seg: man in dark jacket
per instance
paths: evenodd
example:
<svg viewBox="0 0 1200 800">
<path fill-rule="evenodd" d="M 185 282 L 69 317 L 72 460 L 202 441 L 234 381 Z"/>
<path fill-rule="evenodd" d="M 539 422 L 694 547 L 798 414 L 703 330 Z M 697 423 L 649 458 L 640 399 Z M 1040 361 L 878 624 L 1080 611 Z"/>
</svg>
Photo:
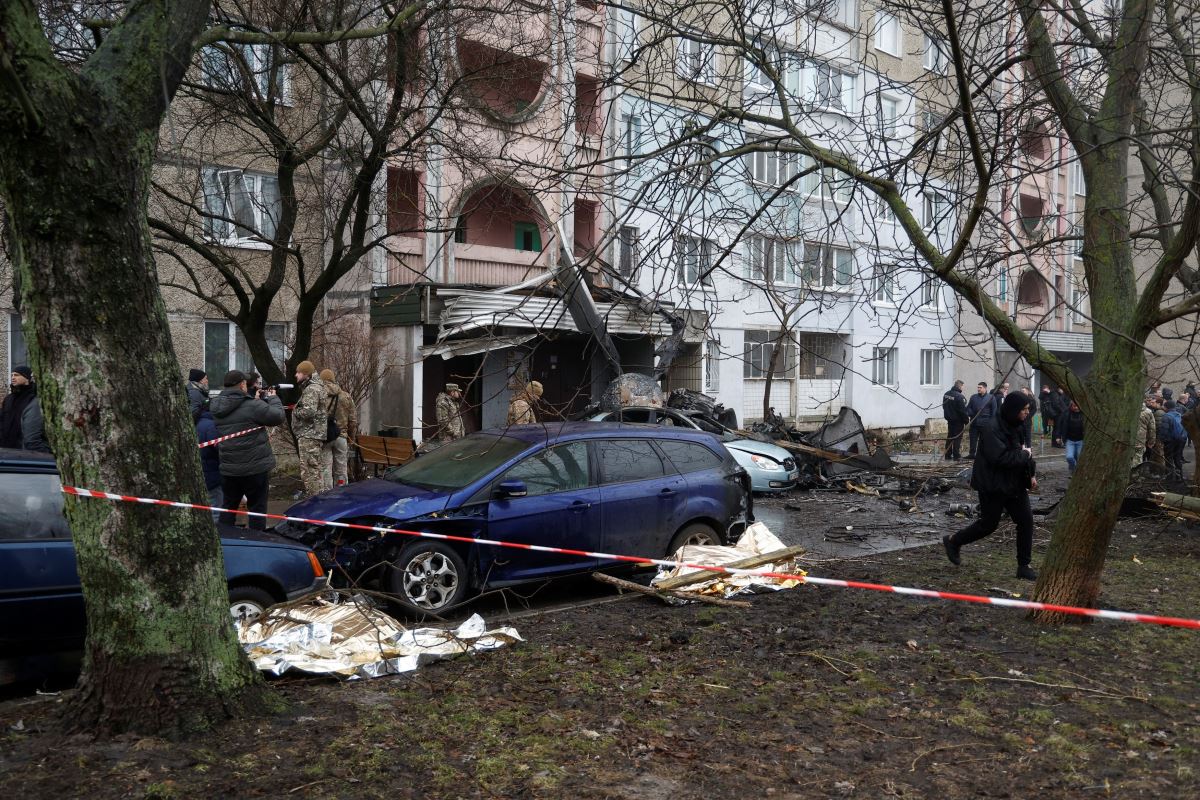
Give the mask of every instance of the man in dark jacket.
<svg viewBox="0 0 1200 800">
<path fill-rule="evenodd" d="M 1053 411 L 1054 408 L 1052 392 L 1048 386 L 1043 386 L 1038 399 L 1042 418 L 1042 435 L 1045 436 L 1051 433 L 1054 418 Z"/>
<path fill-rule="evenodd" d="M 219 435 L 223 436 L 254 428 L 264 428 L 218 444 L 225 510 L 218 520 L 225 524 L 233 524 L 236 511 L 244 497 L 250 512 L 266 512 L 270 473 L 276 462 L 266 428 L 281 425 L 285 420 L 285 410 L 273 389 L 263 390 L 264 400 L 247 395 L 247 378 L 241 371 L 231 370 L 224 378 L 224 389 L 211 403 L 210 408 Z M 249 528 L 266 529 L 265 518 L 251 516 L 248 521 Z"/>
<path fill-rule="evenodd" d="M 1060 422 L 1061 418 L 1066 414 L 1070 402 L 1066 395 L 1065 391 L 1062 387 L 1058 387 L 1053 393 L 1055 422 L 1052 438 L 1051 446 L 1060 449 L 1065 447 Z"/>
<path fill-rule="evenodd" d="M 1164 400 L 1163 407 L 1165 412 L 1158 425 L 1158 436 L 1163 443 L 1165 460 L 1169 479 L 1177 481 L 1183 481 L 1183 452 L 1187 439 L 1187 434 L 1182 424 L 1182 416 L 1174 400 Z"/>
<path fill-rule="evenodd" d="M 986 382 L 980 382 L 977 386 L 976 393 L 969 399 L 967 409 L 970 424 L 969 437 L 969 458 L 974 458 L 977 450 L 977 445 L 981 432 L 994 415 L 997 405 L 993 395 L 989 394 Z"/>
<path fill-rule="evenodd" d="M 961 460 L 961 441 L 965 426 L 969 419 L 967 409 L 967 402 L 962 392 L 963 380 L 957 380 L 954 384 L 943 396 L 943 416 L 947 423 L 947 435 L 944 459 Z"/>
<path fill-rule="evenodd" d="M 32 372 L 29 366 L 20 365 L 13 368 L 10 381 L 9 393 L 0 405 L 0 447 L 18 449 L 23 448 L 22 417 L 27 408 L 36 398 L 36 388 L 32 381 Z"/>
<path fill-rule="evenodd" d="M 189 371 L 188 380 L 186 386 L 190 410 L 193 419 L 196 420 L 201 409 L 208 408 L 210 400 L 209 395 L 209 383 L 206 373 L 200 369 L 193 368 Z"/>
<path fill-rule="evenodd" d="M 1018 391 L 1006 397 L 999 414 L 983 428 L 972 472 L 971 485 L 979 493 L 979 519 L 968 527 L 942 539 L 948 559 L 955 565 L 961 564 L 960 547 L 994 533 L 1003 514 L 1006 510 L 1017 527 L 1017 579 L 1036 580 L 1036 572 L 1030 567 L 1032 556 L 1033 519 L 1027 491 L 1036 488 L 1036 465 L 1030 449 L 1023 446 L 1023 424 L 1029 413 L 1029 397 Z"/>
<path fill-rule="evenodd" d="M 215 508 L 224 508 L 223 501 L 222 477 L 220 470 L 219 445 L 210 445 L 199 450 L 204 480 L 209 497 L 209 505 Z M 196 422 L 197 439 L 199 444 L 211 441 L 219 437 L 219 433 L 210 409 L 202 408 Z M 219 519 L 219 512 L 213 511 L 214 522 Z"/>
</svg>

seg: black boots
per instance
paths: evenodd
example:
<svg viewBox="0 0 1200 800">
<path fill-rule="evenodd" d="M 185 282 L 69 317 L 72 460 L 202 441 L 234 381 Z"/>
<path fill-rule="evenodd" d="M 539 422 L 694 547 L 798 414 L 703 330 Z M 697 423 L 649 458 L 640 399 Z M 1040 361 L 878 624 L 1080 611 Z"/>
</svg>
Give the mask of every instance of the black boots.
<svg viewBox="0 0 1200 800">
<path fill-rule="evenodd" d="M 1018 567 L 1015 578 L 1033 581 L 1037 579 L 1037 572 L 1028 565 L 1023 565 Z"/>
<path fill-rule="evenodd" d="M 961 565 L 960 550 L 960 546 L 954 543 L 950 535 L 941 537 L 949 561 L 956 566 Z"/>
</svg>

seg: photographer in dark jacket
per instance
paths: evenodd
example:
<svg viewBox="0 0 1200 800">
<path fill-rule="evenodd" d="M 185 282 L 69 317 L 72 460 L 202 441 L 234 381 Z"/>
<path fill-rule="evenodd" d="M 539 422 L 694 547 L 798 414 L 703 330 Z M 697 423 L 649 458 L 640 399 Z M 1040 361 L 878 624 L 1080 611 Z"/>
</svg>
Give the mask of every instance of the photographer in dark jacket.
<svg viewBox="0 0 1200 800">
<path fill-rule="evenodd" d="M 945 450 L 945 459 L 952 460 L 961 460 L 961 444 L 962 436 L 969 418 L 967 411 L 967 402 L 962 392 L 964 381 L 958 380 L 943 396 L 943 416 L 947 423 L 947 436 Z"/>
<path fill-rule="evenodd" d="M 1030 565 L 1032 557 L 1033 519 L 1027 491 L 1038 487 L 1035 475 L 1036 466 L 1030 448 L 1024 446 L 1024 423 L 1029 414 L 1029 397 L 1018 391 L 1006 397 L 999 415 L 982 429 L 970 485 L 979 493 L 979 519 L 968 527 L 950 536 L 942 537 L 947 556 L 954 565 L 961 564 L 960 547 L 992 534 L 998 526 L 1003 512 L 1007 512 L 1017 527 L 1017 578 L 1033 580 L 1038 576 Z"/>
<path fill-rule="evenodd" d="M 220 435 L 224 436 L 257 427 L 265 428 L 218 444 L 225 512 L 221 513 L 219 522 L 233 525 L 236 512 L 244 496 L 249 512 L 266 512 L 270 473 L 276 462 L 266 427 L 281 425 L 285 420 L 285 410 L 273 389 L 263 390 L 261 399 L 247 395 L 247 376 L 236 369 L 226 373 L 222 393 L 211 401 L 210 409 Z M 263 530 L 266 526 L 265 518 L 251 516 L 248 521 L 248 527 Z"/>
</svg>

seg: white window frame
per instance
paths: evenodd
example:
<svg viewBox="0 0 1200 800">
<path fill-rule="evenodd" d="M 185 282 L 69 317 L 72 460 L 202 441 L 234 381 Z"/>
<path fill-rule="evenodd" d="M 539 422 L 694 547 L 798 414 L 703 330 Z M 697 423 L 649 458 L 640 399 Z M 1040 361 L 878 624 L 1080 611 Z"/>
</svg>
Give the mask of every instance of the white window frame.
<svg viewBox="0 0 1200 800">
<path fill-rule="evenodd" d="M 706 393 L 714 394 L 720 391 L 720 343 L 716 340 L 708 340 L 705 345 L 704 366 L 704 389 Z"/>
<path fill-rule="evenodd" d="M 939 38 L 924 32 L 922 51 L 922 65 L 925 70 L 944 75 L 948 73 L 949 63 L 949 58 L 946 48 L 946 44 Z"/>
<path fill-rule="evenodd" d="M 873 204 L 874 208 L 873 218 L 879 223 L 893 225 L 896 223 L 896 217 L 894 209 L 888 204 L 886 200 L 880 197 L 876 197 Z"/>
<path fill-rule="evenodd" d="M 264 102 L 269 95 L 273 45 L 266 43 L 243 44 L 235 43 L 223 43 L 205 46 L 201 51 L 201 72 L 204 85 L 212 89 L 226 91 L 245 91 L 249 88 L 253 88 L 256 98 Z M 281 63 L 276 70 L 277 89 L 272 101 L 284 105 L 291 105 L 291 89 L 290 74 L 287 63 Z M 252 76 L 252 87 L 246 87 L 239 57 Z"/>
<path fill-rule="evenodd" d="M 696 236 L 682 235 L 675 239 L 676 280 L 680 286 L 711 286 L 714 261 L 717 244 L 711 240 Z M 690 274 L 694 269 L 695 275 Z"/>
<path fill-rule="evenodd" d="M 812 69 L 812 102 L 819 108 L 840 113 L 853 113 L 856 109 L 857 85 L 857 74 L 829 62 L 814 62 Z"/>
<path fill-rule="evenodd" d="M 937 349 L 921 349 L 920 354 L 920 385 L 924 387 L 941 386 L 941 363 L 944 357 L 944 351 Z"/>
<path fill-rule="evenodd" d="M 715 137 L 704 135 L 695 135 L 680 145 L 677 150 L 682 159 L 680 177 L 683 182 L 694 187 L 704 187 L 710 184 L 714 173 L 714 165 L 719 154 L 719 142 Z"/>
<path fill-rule="evenodd" d="M 620 117 L 620 127 L 618 133 L 618 151 L 625 160 L 628 171 L 632 174 L 637 174 L 640 169 L 640 163 L 638 158 L 641 154 L 642 121 L 639 115 L 630 110 L 622 113 Z"/>
<path fill-rule="evenodd" d="M 883 11 L 877 11 L 875 18 L 875 49 L 896 57 L 903 57 L 903 31 L 898 19 L 892 15 Z"/>
<path fill-rule="evenodd" d="M 834 292 L 850 292 L 854 277 L 854 254 L 850 248 L 816 242 L 804 242 L 798 267 L 800 272 L 796 280 L 811 289 Z"/>
<path fill-rule="evenodd" d="M 1072 194 L 1085 197 L 1087 192 L 1085 179 L 1080 160 L 1076 159 L 1070 162 L 1068 170 L 1069 172 L 1069 184 Z"/>
<path fill-rule="evenodd" d="M 711 44 L 682 34 L 678 39 L 676 54 L 676 72 L 682 77 L 689 81 L 705 85 L 712 86 L 716 84 L 716 58 L 715 47 Z"/>
<path fill-rule="evenodd" d="M 1073 284 L 1071 290 L 1071 306 L 1072 306 L 1070 318 L 1073 324 L 1081 324 L 1087 322 L 1087 311 L 1085 306 L 1087 299 L 1087 295 L 1085 291 L 1077 285 Z"/>
<path fill-rule="evenodd" d="M 895 266 L 891 264 L 875 264 L 872 276 L 872 298 L 875 305 L 890 306 L 896 306 L 896 295 L 897 291 Z"/>
<path fill-rule="evenodd" d="M 282 203 L 278 191 L 278 180 L 276 176 L 246 170 L 207 166 L 202 169 L 202 196 L 205 209 L 204 226 L 206 235 L 213 241 L 221 245 L 252 249 L 269 249 L 282 211 Z M 274 183 L 275 188 L 274 207 L 269 209 L 269 199 L 264 197 L 264 188 Z"/>
<path fill-rule="evenodd" d="M 817 9 L 820 17 L 830 22 L 849 28 L 857 28 L 857 5 L 856 0 L 823 0 Z"/>
<path fill-rule="evenodd" d="M 639 30 L 638 16 L 632 9 L 624 7 L 610 7 L 613 23 L 614 63 L 631 63 L 637 51 Z"/>
<path fill-rule="evenodd" d="M 896 375 L 897 347 L 886 348 L 874 346 L 872 356 L 872 373 L 871 380 L 873 384 L 892 387 L 896 386 Z"/>
<path fill-rule="evenodd" d="M 791 283 L 795 271 L 793 262 L 792 245 L 783 239 L 764 235 L 754 234 L 747 238 L 747 255 L 744 273 L 747 280 L 759 283 L 763 282 L 777 284 Z"/>
<path fill-rule="evenodd" d="M 210 382 L 214 387 L 218 386 L 226 371 L 237 369 L 245 372 L 251 370 L 257 371 L 261 375 L 262 371 L 258 366 L 253 364 L 247 347 L 239 329 L 236 324 L 228 320 L 203 320 L 203 338 L 205 371 L 210 374 Z M 208 364 L 207 347 L 209 326 L 222 326 L 226 328 L 228 361 L 228 365 Z M 267 322 L 268 344 L 281 367 L 288 357 L 287 335 L 287 324 L 280 322 Z M 273 340 L 269 333 L 270 329 L 275 329 L 277 335 Z"/>
<path fill-rule="evenodd" d="M 878 94 L 877 112 L 880 134 L 887 139 L 892 139 L 896 137 L 900 122 L 901 99 L 885 93 Z M 887 110 L 890 105 L 890 116 Z"/>
<path fill-rule="evenodd" d="M 849 204 L 853 195 L 853 183 L 849 177 L 841 174 L 838 170 L 832 167 L 826 167 L 820 170 L 820 199 L 824 202 L 829 202 L 843 206 Z"/>
<path fill-rule="evenodd" d="M 935 232 L 941 235 L 946 235 L 947 227 L 951 220 L 952 205 L 949 198 L 943 192 L 933 189 L 927 189 L 921 195 L 922 207 L 922 227 L 929 232 Z"/>
<path fill-rule="evenodd" d="M 772 352 L 781 338 L 778 330 L 744 329 L 743 334 L 744 339 L 743 352 L 743 379 L 748 380 L 761 380 L 765 379 Z M 795 378 L 798 361 L 796 344 L 787 336 L 782 345 L 784 350 L 778 363 L 773 379 L 777 381 L 790 381 Z"/>
<path fill-rule="evenodd" d="M 925 310 L 934 311 L 943 311 L 943 282 L 935 276 L 928 275 L 923 277 L 921 284 L 920 307 Z"/>
<path fill-rule="evenodd" d="M 750 180 L 757 185 L 774 188 L 783 186 L 790 183 L 786 190 L 795 191 L 798 185 L 792 180 L 808 161 L 807 157 L 797 153 L 762 150 L 748 153 L 744 156 Z"/>
</svg>

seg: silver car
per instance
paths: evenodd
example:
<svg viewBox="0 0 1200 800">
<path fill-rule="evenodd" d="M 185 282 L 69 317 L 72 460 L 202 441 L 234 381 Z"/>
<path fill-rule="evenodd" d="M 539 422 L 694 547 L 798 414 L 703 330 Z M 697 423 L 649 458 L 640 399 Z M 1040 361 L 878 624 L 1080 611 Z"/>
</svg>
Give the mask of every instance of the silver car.
<svg viewBox="0 0 1200 800">
<path fill-rule="evenodd" d="M 800 474 L 794 458 L 787 450 L 777 445 L 743 437 L 703 416 L 667 407 L 630 406 L 612 412 L 601 412 L 590 417 L 588 421 L 597 421 L 679 426 L 708 432 L 717 435 L 738 463 L 744 468 L 751 478 L 752 491 L 766 493 L 782 492 L 792 488 L 797 484 Z"/>
</svg>

